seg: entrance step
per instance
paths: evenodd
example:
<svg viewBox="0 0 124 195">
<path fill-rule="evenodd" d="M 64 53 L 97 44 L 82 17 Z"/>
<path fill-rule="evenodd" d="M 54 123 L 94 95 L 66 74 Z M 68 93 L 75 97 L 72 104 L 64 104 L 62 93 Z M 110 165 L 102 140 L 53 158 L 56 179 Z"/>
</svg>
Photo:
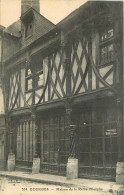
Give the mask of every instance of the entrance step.
<svg viewBox="0 0 124 195">
<path fill-rule="evenodd" d="M 17 171 L 26 172 L 31 173 L 32 171 L 32 167 L 23 166 L 19 165 L 17 165 L 15 169 Z"/>
</svg>

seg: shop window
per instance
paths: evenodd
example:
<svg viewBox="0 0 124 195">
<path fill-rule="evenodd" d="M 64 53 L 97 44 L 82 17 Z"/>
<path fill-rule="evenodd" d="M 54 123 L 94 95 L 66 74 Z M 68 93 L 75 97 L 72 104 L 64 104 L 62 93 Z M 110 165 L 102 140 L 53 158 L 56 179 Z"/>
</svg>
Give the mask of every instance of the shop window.
<svg viewBox="0 0 124 195">
<path fill-rule="evenodd" d="M 102 64 L 106 64 L 112 62 L 114 59 L 114 45 L 113 43 L 114 33 L 113 29 L 108 29 L 110 30 L 107 30 L 101 33 L 100 36 L 100 62 L 101 66 Z"/>
</svg>

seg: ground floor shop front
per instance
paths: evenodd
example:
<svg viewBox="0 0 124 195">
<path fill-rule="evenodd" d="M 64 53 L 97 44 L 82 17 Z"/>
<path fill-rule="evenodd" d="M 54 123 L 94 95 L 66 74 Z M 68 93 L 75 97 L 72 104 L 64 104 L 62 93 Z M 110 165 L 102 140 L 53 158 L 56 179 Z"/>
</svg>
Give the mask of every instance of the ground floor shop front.
<svg viewBox="0 0 124 195">
<path fill-rule="evenodd" d="M 109 100 L 102 101 L 100 100 L 87 103 L 83 103 L 72 106 L 71 114 L 70 127 L 68 125 L 66 109 L 62 107 L 45 111 L 40 111 L 36 113 L 36 121 L 32 119 L 30 115 L 25 115 L 13 118 L 12 121 L 14 121 L 13 126 L 13 140 L 12 149 L 15 154 L 16 158 L 16 166 L 32 166 L 33 158 L 37 148 L 37 154 L 40 158 L 40 172 L 61 175 L 66 175 L 66 170 L 67 164 L 69 157 L 76 159 L 78 159 L 78 177 L 91 178 L 106 179 L 115 180 L 116 174 L 116 166 L 119 156 L 121 152 L 120 139 L 120 126 L 118 123 L 118 115 L 117 106 L 114 100 L 113 101 Z M 9 142 L 9 135 L 8 140 Z"/>
</svg>

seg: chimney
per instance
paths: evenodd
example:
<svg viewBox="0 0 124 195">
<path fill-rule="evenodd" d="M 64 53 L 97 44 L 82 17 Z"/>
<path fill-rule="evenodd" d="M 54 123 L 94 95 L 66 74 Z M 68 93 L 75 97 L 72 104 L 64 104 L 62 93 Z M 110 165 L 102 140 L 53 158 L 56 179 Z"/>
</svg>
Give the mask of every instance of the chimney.
<svg viewBox="0 0 124 195">
<path fill-rule="evenodd" d="M 36 11 L 40 13 L 40 0 L 21 0 L 21 15 L 23 15 L 29 8 L 30 10 L 30 6 L 31 7 L 36 10 Z"/>
</svg>

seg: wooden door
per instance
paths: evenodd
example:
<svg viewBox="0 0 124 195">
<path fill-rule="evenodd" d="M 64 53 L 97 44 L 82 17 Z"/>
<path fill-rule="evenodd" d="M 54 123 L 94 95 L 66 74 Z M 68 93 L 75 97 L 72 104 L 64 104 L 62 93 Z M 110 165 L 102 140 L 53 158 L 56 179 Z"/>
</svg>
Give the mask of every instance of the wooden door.
<svg viewBox="0 0 124 195">
<path fill-rule="evenodd" d="M 116 120 L 115 115 L 116 117 L 116 112 L 115 108 L 108 108 L 106 109 L 102 108 L 98 108 L 100 109 L 93 110 L 89 110 L 83 111 L 82 115 L 80 116 L 79 133 L 80 137 L 79 148 L 79 176 L 82 177 L 91 177 L 107 179 L 114 179 L 115 175 L 115 171 L 117 160 L 118 154 L 117 133 Z"/>
<path fill-rule="evenodd" d="M 23 164 L 27 164 L 33 161 L 34 152 L 35 150 L 35 133 L 34 122 L 30 120 L 26 120 L 24 121 L 20 121 L 17 126 L 17 153 L 16 155 L 17 165 L 18 163 Z"/>
<path fill-rule="evenodd" d="M 65 117 L 64 115 L 54 114 L 48 114 L 47 112 L 47 117 L 42 120 L 41 123 L 41 172 L 46 172 L 54 174 L 58 174 L 62 175 L 65 174 L 66 169 L 66 165 L 68 157 L 69 145 L 69 137 L 67 136 L 67 132 L 65 126 Z"/>
</svg>

